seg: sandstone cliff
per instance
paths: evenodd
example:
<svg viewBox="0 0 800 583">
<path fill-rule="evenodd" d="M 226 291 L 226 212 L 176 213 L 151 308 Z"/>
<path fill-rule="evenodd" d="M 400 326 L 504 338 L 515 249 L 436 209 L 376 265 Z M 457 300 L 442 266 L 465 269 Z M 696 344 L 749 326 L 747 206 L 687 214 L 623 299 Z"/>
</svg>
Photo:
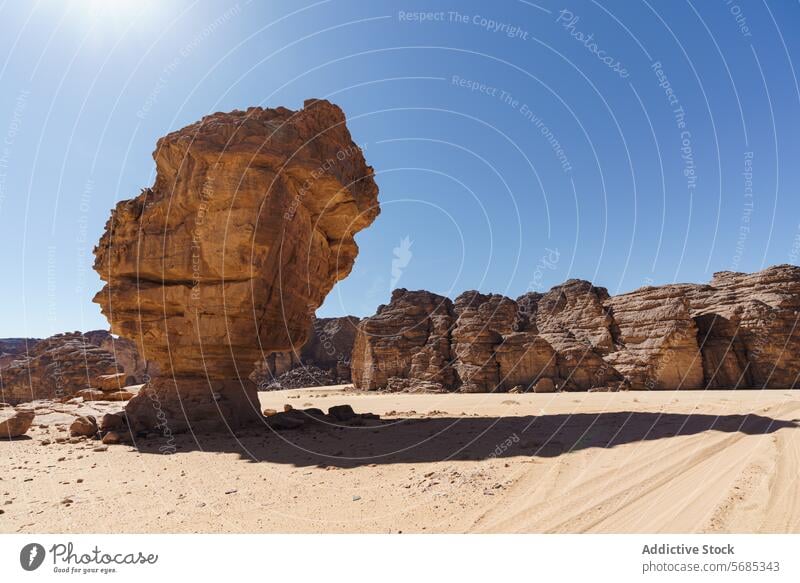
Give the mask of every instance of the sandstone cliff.
<svg viewBox="0 0 800 583">
<path fill-rule="evenodd" d="M 718 272 L 708 285 L 683 284 L 644 288 L 611 298 L 606 290 L 581 280 L 570 280 L 544 294 L 530 292 L 516 299 L 467 291 L 454 301 L 422 291 L 395 290 L 389 305 L 380 307 L 376 315 L 361 321 L 356 338 L 352 374 L 355 386 L 364 389 L 413 390 L 435 389 L 462 392 L 637 389 L 766 388 L 794 388 L 798 385 L 800 342 L 800 268 L 782 264 L 754 274 Z M 429 367 L 411 367 L 411 361 L 422 353 Z M 435 316 L 442 321 L 437 333 L 432 336 L 430 323 Z"/>
<path fill-rule="evenodd" d="M 135 198 L 118 203 L 95 252 L 95 268 L 107 285 L 95 296 L 114 333 L 136 342 L 143 358 L 157 366 L 161 374 L 126 408 L 132 421 L 143 429 L 168 426 L 173 433 L 194 426 L 237 426 L 249 421 L 259 414 L 254 385 L 248 378 L 256 362 L 273 352 L 305 344 L 312 315 L 335 283 L 349 274 L 358 251 L 353 235 L 371 224 L 378 215 L 377 187 L 360 149 L 351 139 L 342 110 L 326 101 L 309 100 L 301 110 L 251 108 L 247 110 L 215 114 L 160 139 L 155 153 L 156 183 Z"/>
<path fill-rule="evenodd" d="M 407 379 L 430 390 L 445 390 L 453 385 L 455 377 L 451 366 L 450 333 L 454 320 L 453 303 L 448 299 L 426 291 L 410 292 L 404 289 L 398 289 L 393 292 L 390 304 L 379 307 L 376 315 L 362 321 L 358 328 L 353 353 L 351 374 L 356 387 L 368 389 L 387 387 L 399 390 L 405 388 L 395 384 Z"/>
</svg>

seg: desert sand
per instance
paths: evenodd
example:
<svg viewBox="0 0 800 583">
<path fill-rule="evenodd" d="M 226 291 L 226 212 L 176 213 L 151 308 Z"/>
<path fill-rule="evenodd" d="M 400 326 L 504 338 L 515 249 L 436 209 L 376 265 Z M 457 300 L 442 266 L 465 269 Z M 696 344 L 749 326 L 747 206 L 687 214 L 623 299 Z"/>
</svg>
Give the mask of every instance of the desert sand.
<svg viewBox="0 0 800 583">
<path fill-rule="evenodd" d="M 154 532 L 369 532 L 572 532 L 627 533 L 664 532 L 800 532 L 800 393 L 795 391 L 692 391 L 531 394 L 396 394 L 352 393 L 341 386 L 259 393 L 264 408 L 328 407 L 349 402 L 357 412 L 379 413 L 382 421 L 344 428 L 321 424 L 278 433 L 266 428 L 244 430 L 235 437 L 216 434 L 175 436 L 175 454 L 160 454 L 163 441 L 151 438 L 98 451 L 99 441 L 40 444 L 58 428 L 34 426 L 24 438 L 0 442 L 0 532 Z"/>
</svg>

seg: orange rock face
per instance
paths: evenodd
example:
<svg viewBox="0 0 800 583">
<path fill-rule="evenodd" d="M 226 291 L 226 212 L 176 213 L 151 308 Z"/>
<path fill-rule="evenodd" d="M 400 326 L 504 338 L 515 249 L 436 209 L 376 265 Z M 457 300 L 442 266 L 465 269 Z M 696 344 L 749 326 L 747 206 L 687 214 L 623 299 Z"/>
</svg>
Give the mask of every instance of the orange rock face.
<svg viewBox="0 0 800 583">
<path fill-rule="evenodd" d="M 307 101 L 303 110 L 250 108 L 246 111 L 215 114 L 160 139 L 154 154 L 157 173 L 155 184 L 135 198 L 118 203 L 95 252 L 95 268 L 107 285 L 95 297 L 114 332 L 136 342 L 142 358 L 156 365 L 161 374 L 128 407 L 129 416 L 146 428 L 170 422 L 172 432 L 194 423 L 217 426 L 242 424 L 258 410 L 254 386 L 247 378 L 256 363 L 268 353 L 304 345 L 313 313 L 336 282 L 349 274 L 358 251 L 353 235 L 373 222 L 378 215 L 377 188 L 360 148 L 352 141 L 342 110 L 326 101 Z"/>
</svg>

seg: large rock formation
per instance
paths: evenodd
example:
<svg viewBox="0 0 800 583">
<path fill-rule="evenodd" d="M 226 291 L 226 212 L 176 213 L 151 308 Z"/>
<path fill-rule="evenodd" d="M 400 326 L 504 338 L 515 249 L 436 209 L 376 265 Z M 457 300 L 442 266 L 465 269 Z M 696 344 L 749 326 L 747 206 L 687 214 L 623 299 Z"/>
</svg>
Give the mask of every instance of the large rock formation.
<svg viewBox="0 0 800 583">
<path fill-rule="evenodd" d="M 386 387 L 397 390 L 413 388 L 404 384 L 405 379 L 413 380 L 416 388 L 425 388 L 429 390 L 443 390 L 451 388 L 455 381 L 455 374 L 451 367 L 450 333 L 454 320 L 453 304 L 449 299 L 426 291 L 410 292 L 404 289 L 398 289 L 393 292 L 390 304 L 380 306 L 375 316 L 363 320 L 359 326 L 354 346 L 351 372 L 355 386 L 367 389 L 373 389 Z"/>
<path fill-rule="evenodd" d="M 98 386 L 98 378 L 102 376 L 122 372 L 113 355 L 92 343 L 80 331 L 56 335 L 35 343 L 29 351 L 0 369 L 0 401 L 15 403 L 47 398 L 57 399 L 73 395 L 82 390 Z"/>
<path fill-rule="evenodd" d="M 127 406 L 129 419 L 141 429 L 158 428 L 175 432 L 188 428 L 242 425 L 259 413 L 254 384 L 246 377 L 266 354 L 305 344 L 311 316 L 335 283 L 350 272 L 358 250 L 353 235 L 373 222 L 378 214 L 377 187 L 359 147 L 352 140 L 342 110 L 326 101 L 307 101 L 303 110 L 250 108 L 246 111 L 214 114 L 159 140 L 155 154 L 156 182 L 136 198 L 118 203 L 95 252 L 95 268 L 107 285 L 94 298 L 110 322 L 112 332 L 136 342 L 142 357 L 156 364 L 161 374 Z"/>
<path fill-rule="evenodd" d="M 586 281 L 570 280 L 544 294 L 529 293 L 515 299 L 466 291 L 452 303 L 437 295 L 435 303 L 427 300 L 433 294 L 396 290 L 389 305 L 380 307 L 377 315 L 362 320 L 356 339 L 352 376 L 358 389 L 427 389 L 431 378 L 438 380 L 433 389 L 483 392 L 516 390 L 669 389 L 729 388 L 796 388 L 800 371 L 800 267 L 781 265 L 753 274 L 717 272 L 709 285 L 686 284 L 648 287 L 614 297 Z M 416 329 L 417 323 L 430 321 L 441 305 L 449 318 L 433 343 Z M 411 359 L 424 350 L 428 363 L 436 363 L 424 369 L 410 367 Z"/>
<path fill-rule="evenodd" d="M 636 388 L 660 389 L 703 388 L 703 369 L 698 339 L 698 329 L 691 314 L 685 286 L 664 286 L 647 288 L 613 298 L 608 303 L 614 322 L 619 348 L 606 356 L 606 361 L 612 364 Z"/>
<path fill-rule="evenodd" d="M 279 388 L 297 388 L 293 387 L 280 387 L 281 378 L 289 372 L 299 367 L 307 368 L 315 372 L 322 371 L 332 384 L 351 382 L 350 365 L 357 327 L 360 320 L 354 316 L 331 318 L 313 318 L 307 341 L 302 347 L 296 346 L 291 350 L 272 353 L 259 363 L 250 377 L 262 390 L 277 384 Z"/>
<path fill-rule="evenodd" d="M 800 279 L 800 268 L 789 265 L 780 265 L 752 274 L 717 272 L 708 286 L 696 286 L 686 291 L 698 330 L 705 368 L 705 382 L 720 387 L 751 386 L 756 387 L 796 387 L 800 379 Z"/>
</svg>

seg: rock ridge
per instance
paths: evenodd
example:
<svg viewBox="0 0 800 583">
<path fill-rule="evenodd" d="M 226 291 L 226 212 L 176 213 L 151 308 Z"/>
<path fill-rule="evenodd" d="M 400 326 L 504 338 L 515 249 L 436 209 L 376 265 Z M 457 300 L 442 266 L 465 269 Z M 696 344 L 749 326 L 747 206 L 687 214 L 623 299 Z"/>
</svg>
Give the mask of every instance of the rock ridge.
<svg viewBox="0 0 800 583">
<path fill-rule="evenodd" d="M 470 392 L 618 390 L 625 389 L 650 390 L 764 388 L 796 388 L 800 380 L 800 266 L 777 265 L 756 273 L 717 272 L 708 284 L 676 284 L 646 287 L 611 297 L 606 289 L 584 280 L 571 279 L 545 293 L 531 292 L 514 299 L 500 295 L 466 291 L 453 300 L 424 291 L 395 290 L 388 305 L 379 307 L 377 314 L 362 320 L 356 333 L 352 375 L 356 389 L 429 390 Z M 418 331 L 419 323 L 440 319 L 434 339 Z M 428 367 L 412 366 L 412 360 L 422 354 Z"/>
</svg>

